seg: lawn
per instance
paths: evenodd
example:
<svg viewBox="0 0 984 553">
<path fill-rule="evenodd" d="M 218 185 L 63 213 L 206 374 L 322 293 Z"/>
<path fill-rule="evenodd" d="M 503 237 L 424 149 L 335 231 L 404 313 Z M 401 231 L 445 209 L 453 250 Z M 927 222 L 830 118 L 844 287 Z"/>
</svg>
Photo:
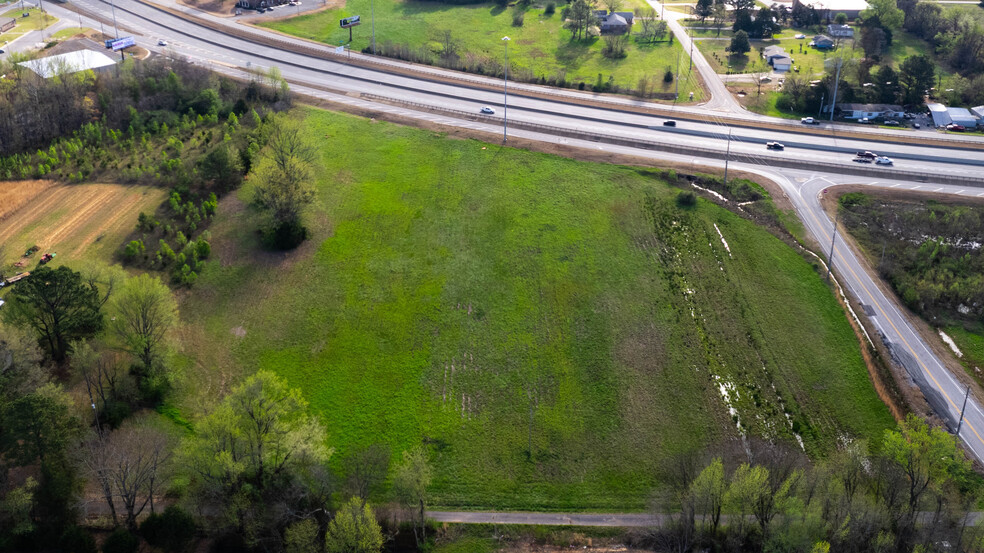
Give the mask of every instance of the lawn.
<svg viewBox="0 0 984 553">
<path fill-rule="evenodd" d="M 53 39 L 68 39 L 80 34 L 91 33 L 93 29 L 82 27 L 68 27 L 55 32 L 52 36 Z"/>
<path fill-rule="evenodd" d="M 0 41 L 8 42 L 20 37 L 27 32 L 49 27 L 58 22 L 58 19 L 36 8 L 32 8 L 25 10 L 18 8 L 6 11 L 1 17 L 15 18 L 17 22 L 14 28 L 4 33 L 0 34 Z M 24 12 L 30 13 L 28 17 L 21 17 Z"/>
<path fill-rule="evenodd" d="M 979 326 L 975 333 L 961 325 L 945 327 L 944 331 L 954 342 L 963 355 L 959 358 L 966 370 L 979 384 L 984 383 L 984 337 Z"/>
<path fill-rule="evenodd" d="M 798 435 L 811 455 L 822 455 L 847 436 L 877 440 L 894 422 L 870 384 L 856 339 L 832 294 L 810 264 L 764 229 L 701 199 L 693 209 L 676 206 L 677 190 L 650 171 L 606 164 L 592 164 L 312 109 L 299 109 L 305 132 L 321 146 L 317 202 L 308 215 L 313 237 L 301 250 L 285 256 L 265 253 L 258 246 L 248 186 L 222 203 L 212 229 L 214 258 L 182 301 L 184 380 L 174 406 L 190 420 L 241 376 L 259 369 L 274 370 L 300 389 L 326 424 L 337 461 L 362 443 L 385 442 L 394 452 L 424 444 L 434 463 L 433 504 L 452 507 L 532 509 L 644 509 L 650 492 L 664 477 L 670 458 L 683 451 L 735 444 L 740 432 L 779 439 L 796 448 Z"/>
<path fill-rule="evenodd" d="M 674 85 L 663 85 L 662 77 L 668 67 L 676 73 L 678 58 L 683 69 L 679 92 L 684 99 L 693 91 L 697 102 L 702 98 L 697 72 L 688 73 L 687 55 L 676 41 L 645 44 L 630 40 L 626 57 L 614 61 L 602 55 L 603 39 L 596 38 L 572 42 L 570 32 L 562 28 L 561 2 L 553 15 L 545 15 L 543 5 L 534 4 L 526 9 L 523 26 L 513 26 L 513 15 L 519 7 L 505 9 L 490 3 L 457 6 L 436 2 L 381 0 L 375 3 L 376 39 L 380 47 L 386 43 L 409 45 L 409 49 L 418 52 L 423 49 L 434 59 L 442 50 L 441 37 L 448 29 L 460 46 L 460 62 L 466 66 L 485 65 L 487 72 L 500 72 L 504 55 L 503 36 L 510 36 L 509 61 L 516 77 L 555 79 L 563 75 L 568 82 L 595 84 L 600 76 L 605 83 L 611 77 L 618 86 L 635 89 L 642 78 L 653 78 L 658 82 L 656 92 L 674 92 Z M 361 14 L 363 23 L 354 29 L 352 48 L 359 50 L 369 46 L 371 37 L 370 0 L 349 0 L 344 8 L 262 23 L 262 25 L 285 33 L 336 45 L 348 42 L 349 31 L 338 27 L 338 19 Z"/>
</svg>

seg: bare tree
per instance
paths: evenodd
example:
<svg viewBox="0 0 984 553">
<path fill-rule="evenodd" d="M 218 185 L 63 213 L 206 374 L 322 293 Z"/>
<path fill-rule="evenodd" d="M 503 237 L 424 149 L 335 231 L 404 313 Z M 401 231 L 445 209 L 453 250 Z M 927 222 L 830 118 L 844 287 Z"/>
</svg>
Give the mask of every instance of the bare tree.
<svg viewBox="0 0 984 553">
<path fill-rule="evenodd" d="M 440 31 L 439 38 L 442 47 L 441 56 L 445 61 L 454 61 L 459 58 L 460 42 L 453 36 L 453 32 L 449 29 Z"/>
<path fill-rule="evenodd" d="M 89 472 L 100 485 L 114 520 L 114 524 L 118 524 L 116 500 L 120 502 L 124 516 L 124 522 L 131 531 L 137 529 L 137 518 L 148 505 L 154 513 L 154 496 L 163 486 L 166 465 L 172 448 L 166 435 L 152 428 L 128 425 L 114 432 L 101 435 L 97 434 L 87 441 L 83 453 L 83 462 Z"/>
<path fill-rule="evenodd" d="M 610 12 L 616 12 L 620 10 L 623 5 L 622 0 L 603 0 L 603 3 Z"/>
<path fill-rule="evenodd" d="M 344 463 L 350 492 L 355 496 L 359 497 L 363 502 L 367 501 L 372 493 L 385 481 L 389 469 L 391 454 L 389 447 L 385 444 L 376 443 L 366 447 L 362 447 L 354 451 L 347 456 Z"/>
</svg>

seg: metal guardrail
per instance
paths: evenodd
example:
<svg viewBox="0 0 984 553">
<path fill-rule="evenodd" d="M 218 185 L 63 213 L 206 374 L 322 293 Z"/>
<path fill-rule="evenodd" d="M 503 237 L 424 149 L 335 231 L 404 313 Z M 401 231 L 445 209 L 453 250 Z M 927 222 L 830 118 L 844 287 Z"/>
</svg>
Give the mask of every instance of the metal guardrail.
<svg viewBox="0 0 984 553">
<path fill-rule="evenodd" d="M 179 10 L 157 4 L 150 0 L 136 0 L 144 5 L 189 21 L 217 32 L 303 55 L 336 58 L 350 65 L 369 66 L 378 70 L 438 81 L 456 81 L 474 87 L 498 92 L 498 83 L 489 83 L 478 77 L 458 75 L 448 72 L 436 73 L 420 70 L 411 62 L 404 61 L 389 63 L 373 60 L 360 53 L 353 58 L 337 53 L 330 47 L 322 47 L 297 38 L 290 40 L 274 38 L 268 34 L 251 32 L 234 25 L 225 25 Z M 530 90 L 521 86 L 514 89 L 513 95 L 535 98 L 547 98 L 557 102 L 598 107 L 606 109 L 702 122 L 760 129 L 795 131 L 801 134 L 826 136 L 826 132 L 805 126 L 795 121 L 752 121 L 736 118 L 685 113 L 657 106 L 634 106 L 597 98 L 576 98 L 570 95 L 558 94 L 543 90 Z M 920 137 L 918 141 L 906 136 L 876 135 L 854 131 L 840 131 L 839 136 L 843 138 L 857 138 L 890 143 L 914 143 L 946 147 L 955 146 L 974 149 L 984 149 L 984 142 L 958 139 L 939 140 L 935 137 Z"/>
<path fill-rule="evenodd" d="M 687 155 L 696 155 L 700 157 L 746 162 L 760 165 L 833 172 L 891 180 L 905 179 L 909 180 L 980 187 L 984 186 L 984 180 L 975 178 L 924 172 L 900 171 L 875 167 L 862 167 L 806 161 L 796 161 L 745 153 L 732 153 L 726 156 L 725 152 L 709 148 L 681 146 L 658 141 L 652 141 L 527 122 L 513 119 L 509 122 L 510 127 L 584 140 Z M 392 98 L 370 93 L 363 93 L 359 97 L 450 115 L 456 118 L 480 122 L 502 123 L 499 119 L 486 115 L 399 99 Z"/>
</svg>

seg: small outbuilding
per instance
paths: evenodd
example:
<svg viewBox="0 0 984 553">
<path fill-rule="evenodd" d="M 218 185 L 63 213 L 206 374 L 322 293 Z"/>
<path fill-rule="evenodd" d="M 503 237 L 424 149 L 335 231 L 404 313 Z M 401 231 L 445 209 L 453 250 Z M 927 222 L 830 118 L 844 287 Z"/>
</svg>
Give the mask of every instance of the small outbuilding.
<svg viewBox="0 0 984 553">
<path fill-rule="evenodd" d="M 14 28 L 16 24 L 16 19 L 12 18 L 0 18 L 0 32 L 5 32 L 10 30 Z"/>
<path fill-rule="evenodd" d="M 853 38 L 854 34 L 854 29 L 848 25 L 830 24 L 827 27 L 828 34 L 832 37 L 843 38 Z"/>
</svg>

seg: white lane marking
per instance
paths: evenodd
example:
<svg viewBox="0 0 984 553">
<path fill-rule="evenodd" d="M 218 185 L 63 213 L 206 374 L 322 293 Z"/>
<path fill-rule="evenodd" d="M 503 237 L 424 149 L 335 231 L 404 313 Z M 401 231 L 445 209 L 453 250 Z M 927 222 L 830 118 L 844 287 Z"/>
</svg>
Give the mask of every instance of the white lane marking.
<svg viewBox="0 0 984 553">
<path fill-rule="evenodd" d="M 910 189 L 915 190 L 916 190 L 922 187 L 920 186 L 922 185 L 919 185 L 915 186 Z"/>
<path fill-rule="evenodd" d="M 938 192 L 944 189 L 942 188 L 944 187 L 941 187 L 936 189 L 935 188 L 934 192 Z"/>
<path fill-rule="evenodd" d="M 963 193 L 964 191 L 965 193 L 965 189 L 962 189 L 954 193 L 958 195 Z"/>
</svg>

